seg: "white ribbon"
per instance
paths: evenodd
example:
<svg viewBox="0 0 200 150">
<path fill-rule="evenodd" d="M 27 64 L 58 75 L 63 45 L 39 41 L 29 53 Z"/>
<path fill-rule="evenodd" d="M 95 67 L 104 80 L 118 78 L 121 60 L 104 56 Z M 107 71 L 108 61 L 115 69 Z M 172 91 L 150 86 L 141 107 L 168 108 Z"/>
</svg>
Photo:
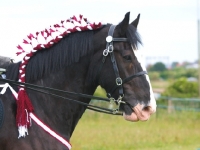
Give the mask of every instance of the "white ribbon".
<svg viewBox="0 0 200 150">
<path fill-rule="evenodd" d="M 4 94 L 6 92 L 7 88 L 11 88 L 10 89 L 17 101 L 18 96 L 17 92 L 8 84 L 10 83 L 4 83 L 6 84 L 1 84 L 0 87 L 2 87 L 3 88 L 0 93 L 0 94 Z"/>
</svg>

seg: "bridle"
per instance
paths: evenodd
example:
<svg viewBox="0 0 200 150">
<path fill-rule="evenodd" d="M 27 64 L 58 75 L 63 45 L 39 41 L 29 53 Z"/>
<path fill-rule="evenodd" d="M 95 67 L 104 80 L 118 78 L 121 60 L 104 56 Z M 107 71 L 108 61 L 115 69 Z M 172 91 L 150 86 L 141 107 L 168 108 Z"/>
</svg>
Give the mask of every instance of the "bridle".
<svg viewBox="0 0 200 150">
<path fill-rule="evenodd" d="M 114 53 L 114 49 L 113 42 L 128 42 L 128 39 L 126 38 L 113 38 L 113 35 L 116 25 L 111 25 L 108 32 L 108 36 L 106 38 L 107 45 L 106 43 L 106 48 L 103 52 L 103 56 L 102 63 L 104 63 L 109 53 L 110 55 L 110 56 L 114 71 L 115 75 L 115 82 L 116 84 L 108 94 L 107 92 L 107 97 L 112 101 L 116 102 L 119 105 L 118 108 L 122 102 L 123 103 L 125 104 L 127 102 L 123 101 L 124 94 L 123 87 L 124 82 L 125 83 L 128 82 L 134 78 L 138 77 L 142 75 L 147 74 L 147 72 L 146 71 L 142 71 L 125 78 L 123 81 L 119 74 L 119 70 L 117 64 Z M 117 99 L 116 99 L 112 96 L 116 89 L 118 89 L 118 91 L 119 95 Z M 100 70 L 102 67 L 101 65 Z"/>
</svg>

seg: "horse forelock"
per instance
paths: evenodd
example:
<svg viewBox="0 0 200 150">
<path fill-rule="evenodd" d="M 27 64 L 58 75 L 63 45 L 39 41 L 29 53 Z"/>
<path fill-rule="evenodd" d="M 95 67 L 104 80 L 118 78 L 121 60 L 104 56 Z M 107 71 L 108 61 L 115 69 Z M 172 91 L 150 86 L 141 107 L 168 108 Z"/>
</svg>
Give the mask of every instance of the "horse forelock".
<svg viewBox="0 0 200 150">
<path fill-rule="evenodd" d="M 126 30 L 126 35 L 128 39 L 132 45 L 134 49 L 138 49 L 138 45 L 141 44 L 142 46 L 142 41 L 138 32 L 137 33 L 137 29 L 132 25 L 129 25 L 127 31 Z"/>
</svg>

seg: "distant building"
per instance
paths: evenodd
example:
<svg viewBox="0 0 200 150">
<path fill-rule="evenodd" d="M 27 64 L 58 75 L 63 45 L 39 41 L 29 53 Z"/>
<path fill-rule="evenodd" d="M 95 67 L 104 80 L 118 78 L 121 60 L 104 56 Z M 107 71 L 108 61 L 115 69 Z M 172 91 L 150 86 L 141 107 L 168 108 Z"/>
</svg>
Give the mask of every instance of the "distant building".
<svg viewBox="0 0 200 150">
<path fill-rule="evenodd" d="M 198 79 L 194 77 L 191 77 L 187 78 L 187 81 L 192 82 L 197 82 L 198 80 Z"/>
<path fill-rule="evenodd" d="M 169 62 L 170 64 L 169 60 L 169 56 L 147 56 L 145 62 L 146 62 L 146 66 L 151 65 L 152 65 L 158 62 L 162 62 L 164 65 L 165 63 L 165 65 L 168 69 L 170 65 Z"/>
<path fill-rule="evenodd" d="M 194 63 L 189 64 L 185 67 L 188 69 L 193 68 L 194 69 L 198 69 L 198 63 L 196 62 Z"/>
</svg>

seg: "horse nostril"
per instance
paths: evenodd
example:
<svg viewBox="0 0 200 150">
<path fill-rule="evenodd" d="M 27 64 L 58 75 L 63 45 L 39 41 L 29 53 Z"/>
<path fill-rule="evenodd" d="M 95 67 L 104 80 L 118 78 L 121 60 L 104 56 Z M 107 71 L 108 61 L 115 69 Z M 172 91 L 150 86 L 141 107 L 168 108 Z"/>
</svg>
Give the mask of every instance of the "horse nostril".
<svg viewBox="0 0 200 150">
<path fill-rule="evenodd" d="M 148 108 L 151 106 L 144 106 L 142 109 L 142 110 L 147 111 L 151 108 Z"/>
<path fill-rule="evenodd" d="M 151 115 L 153 112 L 152 107 L 150 106 L 145 106 L 142 110 L 150 113 Z"/>
</svg>

